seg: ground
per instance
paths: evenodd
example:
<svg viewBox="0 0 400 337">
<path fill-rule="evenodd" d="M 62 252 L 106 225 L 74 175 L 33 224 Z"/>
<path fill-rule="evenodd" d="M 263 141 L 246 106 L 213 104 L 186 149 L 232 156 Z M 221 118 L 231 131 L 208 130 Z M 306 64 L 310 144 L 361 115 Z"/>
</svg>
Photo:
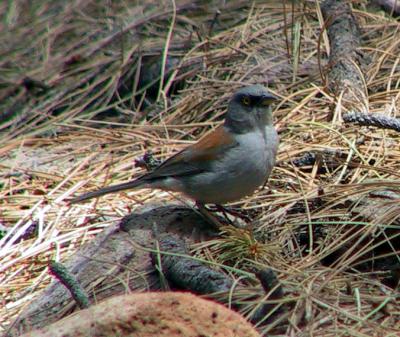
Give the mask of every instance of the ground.
<svg viewBox="0 0 400 337">
<path fill-rule="evenodd" d="M 281 139 L 277 164 L 266 187 L 233 205 L 248 211 L 255 229 L 248 240 L 243 240 L 238 232 L 227 232 L 219 238 L 192 247 L 193 253 L 214 263 L 232 267 L 230 274 L 252 292 L 259 292 L 260 286 L 246 276 L 261 266 L 274 269 L 284 289 L 287 320 L 260 329 L 263 334 L 330 336 L 345 335 L 367 336 L 394 335 L 400 330 L 396 284 L 398 268 L 400 137 L 398 132 L 344 123 L 341 116 L 349 109 L 340 96 L 333 96 L 326 88 L 330 47 L 319 1 L 282 5 L 281 1 L 258 1 L 251 5 L 237 1 L 197 7 L 177 0 L 175 11 L 171 3 L 147 2 L 145 6 L 129 1 L 115 3 L 87 1 L 40 3 L 19 0 L 1 6 L 0 71 L 1 162 L 0 167 L 0 223 L 8 234 L 0 243 L 0 291 L 2 303 L 0 329 L 4 329 L 50 280 L 46 266 L 50 259 L 64 260 L 114 221 L 152 201 L 187 201 L 178 195 L 146 190 L 129 191 L 71 207 L 66 201 L 70 197 L 91 189 L 128 180 L 141 174 L 143 169 L 134 166 L 135 159 L 151 149 L 157 159 L 167 158 L 221 123 L 229 95 L 244 84 L 261 83 L 281 99 L 274 109 L 275 124 Z M 364 112 L 399 118 L 400 85 L 399 46 L 399 22 L 382 11 L 371 9 L 363 2 L 352 2 L 352 10 L 361 30 L 361 52 L 367 64 L 361 68 L 365 97 Z M 161 86 L 156 77 L 165 74 Z"/>
</svg>

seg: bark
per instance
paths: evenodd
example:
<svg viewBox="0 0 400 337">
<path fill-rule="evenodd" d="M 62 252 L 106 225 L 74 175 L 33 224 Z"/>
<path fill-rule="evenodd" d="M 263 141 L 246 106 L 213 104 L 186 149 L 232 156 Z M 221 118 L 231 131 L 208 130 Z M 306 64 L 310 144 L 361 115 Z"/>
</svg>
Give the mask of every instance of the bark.
<svg viewBox="0 0 400 337">
<path fill-rule="evenodd" d="M 400 132 L 400 118 L 392 118 L 385 116 L 381 114 L 367 114 L 356 112 L 351 112 L 343 115 L 343 121 L 350 123 L 355 123 L 364 126 L 373 126 L 385 129 L 391 129 Z"/>
<path fill-rule="evenodd" d="M 364 88 L 364 83 L 362 70 L 364 61 L 361 52 L 358 50 L 361 44 L 361 33 L 359 27 L 348 2 L 343 0 L 325 0 L 321 6 L 322 13 L 324 17 L 330 44 L 329 67 L 327 75 L 327 85 L 328 89 L 334 96 L 339 97 L 343 92 L 343 105 L 350 107 L 361 107 L 367 101 L 366 88 Z"/>
<path fill-rule="evenodd" d="M 259 280 L 266 294 L 269 295 L 267 301 L 276 301 L 284 297 L 284 291 L 279 281 L 275 272 L 271 269 L 264 269 L 257 272 L 256 276 Z M 271 322 L 273 318 L 276 318 L 276 316 L 283 313 L 286 308 L 278 303 L 265 303 L 259 307 L 251 317 L 251 321 L 254 323 L 267 323 Z"/>
<path fill-rule="evenodd" d="M 168 235 L 163 235 L 159 240 L 161 268 L 164 275 L 171 284 L 171 285 L 180 289 L 189 290 L 197 294 L 209 294 L 217 292 L 229 292 L 233 284 L 233 280 L 225 274 L 215 270 L 193 258 L 178 256 L 181 255 L 188 255 L 189 252 L 183 240 L 176 236 Z M 153 253 L 153 263 L 157 264 L 158 258 L 158 254 Z M 178 255 L 162 254 L 164 252 L 180 254 Z"/>
</svg>

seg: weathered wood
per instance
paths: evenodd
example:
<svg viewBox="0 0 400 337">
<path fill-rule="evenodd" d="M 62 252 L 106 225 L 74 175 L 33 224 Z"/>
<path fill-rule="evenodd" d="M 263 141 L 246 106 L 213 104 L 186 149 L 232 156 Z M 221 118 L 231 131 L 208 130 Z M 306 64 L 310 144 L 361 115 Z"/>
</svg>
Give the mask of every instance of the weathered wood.
<svg viewBox="0 0 400 337">
<path fill-rule="evenodd" d="M 363 74 L 362 70 L 364 62 L 362 52 L 358 49 L 361 45 L 361 32 L 356 20 L 352 12 L 349 2 L 344 0 L 325 0 L 321 5 L 321 9 L 325 20 L 325 24 L 330 44 L 329 66 L 327 76 L 327 85 L 328 89 L 333 95 L 338 97 L 343 93 L 342 102 L 345 106 L 358 107 L 365 105 L 367 99 L 366 90 L 364 86 Z"/>
<path fill-rule="evenodd" d="M 159 239 L 160 258 L 162 271 L 164 275 L 173 287 L 191 291 L 198 294 L 209 294 L 217 292 L 229 292 L 234 282 L 230 277 L 221 272 L 215 270 L 195 259 L 188 257 L 178 256 L 181 255 L 190 255 L 185 242 L 175 235 L 167 235 L 163 234 Z M 158 259 L 158 254 L 153 252 L 153 263 L 157 265 Z M 163 254 L 163 252 L 174 253 L 179 255 L 175 255 Z"/>
<path fill-rule="evenodd" d="M 178 205 L 160 206 L 154 205 L 148 206 L 139 213 L 131 214 L 123 218 L 120 222 L 113 225 L 97 236 L 93 241 L 89 242 L 65 262 L 65 266 L 76 279 L 89 295 L 89 300 L 93 303 L 112 296 L 125 293 L 128 291 L 160 289 L 159 279 L 153 268 L 149 251 L 140 248 L 153 248 L 154 242 L 153 233 L 155 226 L 160 233 L 173 233 L 189 241 L 194 241 L 201 236 L 208 238 L 207 224 L 199 214 L 192 209 Z M 58 281 L 53 281 L 21 314 L 5 336 L 17 336 L 34 328 L 41 328 L 66 316 L 76 309 L 76 305 L 67 289 Z"/>
</svg>

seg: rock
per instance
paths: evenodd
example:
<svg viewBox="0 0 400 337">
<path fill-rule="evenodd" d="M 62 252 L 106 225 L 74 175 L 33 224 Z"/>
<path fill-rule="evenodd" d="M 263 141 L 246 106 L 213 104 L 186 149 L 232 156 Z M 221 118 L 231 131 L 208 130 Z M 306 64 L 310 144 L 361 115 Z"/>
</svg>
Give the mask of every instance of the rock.
<svg viewBox="0 0 400 337">
<path fill-rule="evenodd" d="M 173 337 L 177 336 L 194 337 L 204 336 L 213 337 L 252 337 L 260 336 L 256 330 L 239 314 L 215 302 L 201 298 L 189 293 L 175 292 L 151 292 L 149 293 L 135 293 L 112 297 L 88 309 L 82 310 L 44 328 L 32 331 L 21 336 L 26 337 L 59 337 L 63 336 L 76 337 L 84 336 L 99 337 L 111 336 L 154 337 Z"/>
</svg>

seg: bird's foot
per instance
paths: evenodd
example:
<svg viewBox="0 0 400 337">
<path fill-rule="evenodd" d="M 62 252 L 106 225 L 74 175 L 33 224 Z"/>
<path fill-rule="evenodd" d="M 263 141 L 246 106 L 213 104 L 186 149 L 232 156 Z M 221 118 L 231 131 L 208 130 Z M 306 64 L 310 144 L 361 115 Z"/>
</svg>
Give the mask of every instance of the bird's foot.
<svg viewBox="0 0 400 337">
<path fill-rule="evenodd" d="M 247 215 L 243 214 L 240 210 L 234 209 L 231 207 L 225 207 L 221 205 L 217 205 L 217 203 L 214 207 L 206 208 L 205 204 L 196 203 L 197 207 L 198 207 L 201 214 L 215 227 L 219 229 L 223 226 L 230 225 L 239 228 L 247 228 L 251 222 L 251 219 Z M 214 213 L 216 212 L 222 213 L 225 221 L 221 222 L 221 217 L 218 217 L 210 213 Z"/>
<path fill-rule="evenodd" d="M 228 216 L 228 214 L 232 215 L 234 217 L 242 219 L 246 224 L 247 224 L 251 223 L 251 219 L 248 215 L 244 214 L 244 212 L 242 209 L 238 208 L 228 207 L 220 205 L 216 204 L 218 205 L 215 205 L 215 208 L 217 212 L 221 212 L 224 216 L 225 218 L 229 219 Z"/>
<path fill-rule="evenodd" d="M 221 218 L 214 215 L 211 212 L 204 204 L 197 202 L 196 201 L 196 205 L 198 209 L 201 214 L 211 226 L 212 226 L 216 229 L 219 230 L 224 226 L 231 224 L 231 221 L 226 218 L 224 219 L 229 221 L 225 223 L 224 223 Z"/>
</svg>

